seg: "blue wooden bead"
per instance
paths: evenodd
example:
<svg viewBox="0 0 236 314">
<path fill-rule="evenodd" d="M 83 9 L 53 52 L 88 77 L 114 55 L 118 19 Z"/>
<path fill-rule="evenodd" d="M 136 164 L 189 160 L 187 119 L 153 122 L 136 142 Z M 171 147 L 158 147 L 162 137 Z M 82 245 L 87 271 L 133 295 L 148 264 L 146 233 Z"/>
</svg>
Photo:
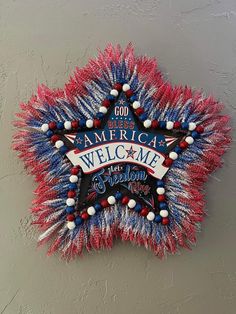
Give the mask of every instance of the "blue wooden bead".
<svg viewBox="0 0 236 314">
<path fill-rule="evenodd" d="M 67 206 L 66 209 L 67 214 L 71 214 L 74 213 L 75 210 L 73 206 Z"/>
<path fill-rule="evenodd" d="M 160 223 L 162 221 L 162 217 L 160 215 L 156 215 L 154 221 L 158 223 Z"/>
<path fill-rule="evenodd" d="M 177 146 L 174 148 L 174 151 L 178 154 L 180 154 L 182 151 L 181 147 Z"/>
<path fill-rule="evenodd" d="M 77 216 L 75 220 L 75 223 L 77 226 L 82 224 L 83 220 L 80 216 Z"/>
<path fill-rule="evenodd" d="M 187 122 L 183 122 L 181 125 L 182 129 L 188 129 L 189 128 L 189 124 Z"/>
<path fill-rule="evenodd" d="M 198 132 L 194 131 L 191 133 L 191 136 L 195 139 L 199 138 L 200 136 L 200 134 Z"/>
<path fill-rule="evenodd" d="M 136 204 L 135 208 L 134 206 L 134 211 L 136 212 L 140 212 L 142 208 L 141 204 Z"/>
<path fill-rule="evenodd" d="M 145 121 L 146 120 L 148 116 L 147 113 L 144 113 L 140 115 L 139 118 L 141 121 Z"/>
<path fill-rule="evenodd" d="M 166 122 L 165 121 L 161 121 L 160 120 L 159 125 L 161 129 L 165 129 L 166 127 Z"/>
<path fill-rule="evenodd" d="M 116 97 L 112 95 L 108 95 L 106 98 L 111 101 L 113 101 L 117 98 Z"/>
<path fill-rule="evenodd" d="M 137 97 L 134 95 L 130 97 L 130 101 L 133 102 L 137 100 Z"/>
<path fill-rule="evenodd" d="M 64 123 L 62 122 L 58 122 L 57 125 L 57 129 L 61 130 L 64 129 Z"/>
<path fill-rule="evenodd" d="M 70 183 L 69 186 L 70 191 L 71 190 L 75 190 L 77 188 L 77 184 L 75 183 Z"/>
<path fill-rule="evenodd" d="M 82 118 L 82 119 L 79 120 L 79 126 L 83 128 L 84 127 L 86 126 L 86 120 Z"/>
<path fill-rule="evenodd" d="M 157 180 L 156 184 L 158 188 L 159 187 L 164 187 L 164 181 L 162 180 Z"/>
<path fill-rule="evenodd" d="M 167 209 L 167 203 L 163 202 L 160 202 L 159 205 L 159 209 L 162 210 Z"/>
<path fill-rule="evenodd" d="M 102 206 L 98 203 L 97 202 L 94 206 L 94 207 L 96 211 L 100 211 L 102 208 Z"/>
<path fill-rule="evenodd" d="M 123 196 L 121 192 L 116 192 L 115 196 L 116 200 L 121 200 Z"/>
<path fill-rule="evenodd" d="M 54 133 L 54 132 L 50 130 L 49 129 L 46 133 L 46 135 L 49 139 Z"/>
<path fill-rule="evenodd" d="M 105 115 L 101 112 L 98 112 L 96 115 L 96 116 L 98 119 L 102 119 L 104 116 Z"/>
<path fill-rule="evenodd" d="M 61 147 L 60 147 L 59 151 L 63 154 L 67 153 L 68 152 L 68 148 L 64 145 Z"/>
</svg>

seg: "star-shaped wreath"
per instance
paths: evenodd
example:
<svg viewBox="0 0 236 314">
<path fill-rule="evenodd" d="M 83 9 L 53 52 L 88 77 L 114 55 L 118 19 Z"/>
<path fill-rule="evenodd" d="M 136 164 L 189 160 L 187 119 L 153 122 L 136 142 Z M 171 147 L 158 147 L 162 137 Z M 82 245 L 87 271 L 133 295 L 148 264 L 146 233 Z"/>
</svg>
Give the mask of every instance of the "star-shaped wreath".
<svg viewBox="0 0 236 314">
<path fill-rule="evenodd" d="M 222 105 L 211 97 L 204 97 L 201 92 L 193 91 L 187 87 L 171 87 L 170 83 L 164 81 L 154 59 L 134 56 L 131 44 L 123 52 L 119 46 L 114 47 L 110 45 L 95 59 L 91 60 L 85 68 L 77 69 L 64 89 L 51 90 L 45 86 L 39 86 L 37 95 L 33 96 L 27 104 L 21 104 L 22 113 L 17 114 L 19 120 L 14 123 L 19 129 L 14 138 L 14 149 L 18 151 L 30 173 L 34 175 L 38 185 L 32 209 L 33 223 L 38 225 L 43 232 L 39 237 L 39 244 L 51 241 L 48 253 L 60 251 L 64 257 L 70 258 L 81 254 L 84 247 L 88 250 L 112 247 L 114 238 L 118 237 L 147 247 L 160 257 L 164 256 L 166 252 L 175 253 L 178 247 L 187 247 L 196 241 L 195 234 L 204 215 L 203 185 L 210 173 L 221 164 L 220 158 L 230 143 L 229 134 L 228 117 L 220 114 Z"/>
</svg>

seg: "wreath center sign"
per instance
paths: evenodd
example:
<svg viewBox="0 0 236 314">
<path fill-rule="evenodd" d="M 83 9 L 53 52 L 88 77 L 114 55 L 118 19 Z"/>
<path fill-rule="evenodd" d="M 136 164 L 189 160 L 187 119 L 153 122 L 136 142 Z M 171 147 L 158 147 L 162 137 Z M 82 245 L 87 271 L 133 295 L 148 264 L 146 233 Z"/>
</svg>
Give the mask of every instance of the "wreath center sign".
<svg viewBox="0 0 236 314">
<path fill-rule="evenodd" d="M 27 104 L 21 104 L 22 112 L 16 115 L 20 118 L 15 123 L 19 129 L 14 138 L 14 148 L 19 152 L 27 167 L 38 183 L 32 209 L 33 223 L 38 225 L 42 230 L 39 240 L 40 244 L 51 241 L 48 253 L 60 251 L 64 257 L 70 258 L 81 254 L 84 248 L 88 250 L 112 247 L 114 238 L 118 237 L 147 247 L 160 257 L 164 256 L 167 252 L 175 253 L 179 247 L 188 247 L 196 241 L 196 232 L 204 216 L 203 185 L 210 173 L 221 164 L 220 157 L 227 148 L 230 141 L 229 134 L 228 117 L 220 114 L 222 105 L 211 97 L 204 97 L 201 92 L 193 91 L 187 87 L 172 87 L 169 82 L 164 81 L 154 59 L 134 56 L 131 44 L 123 52 L 119 46 L 114 47 L 110 45 L 95 59 L 91 60 L 86 67 L 77 70 L 64 89 L 51 90 L 45 86 L 39 86 L 37 95 L 33 96 Z"/>
</svg>

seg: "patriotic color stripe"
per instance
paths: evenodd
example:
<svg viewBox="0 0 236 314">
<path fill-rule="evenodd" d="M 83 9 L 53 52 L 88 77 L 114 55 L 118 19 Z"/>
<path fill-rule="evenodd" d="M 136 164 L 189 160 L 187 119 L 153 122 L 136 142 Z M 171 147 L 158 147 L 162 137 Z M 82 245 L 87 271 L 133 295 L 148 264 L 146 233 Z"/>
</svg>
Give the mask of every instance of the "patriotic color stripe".
<svg viewBox="0 0 236 314">
<path fill-rule="evenodd" d="M 228 117 L 221 114 L 223 106 L 212 97 L 206 97 L 198 91 L 193 91 L 188 87 L 172 87 L 170 83 L 163 80 L 155 59 L 134 56 L 133 48 L 130 44 L 122 53 L 120 46 L 109 45 L 104 52 L 100 52 L 97 58 L 89 61 L 88 65 L 81 69 L 77 69 L 64 89 L 51 90 L 45 86 L 39 86 L 37 94 L 31 97 L 28 103 L 21 103 L 21 112 L 17 114 L 18 119 L 14 124 L 20 130 L 15 134 L 13 146 L 23 160 L 28 171 L 34 176 L 38 186 L 35 192 L 36 196 L 32 208 L 34 222 L 43 231 L 39 237 L 39 245 L 51 240 L 48 255 L 59 250 L 63 257 L 70 258 L 82 254 L 84 248 L 89 251 L 112 247 L 114 238 L 118 237 L 146 247 L 162 258 L 167 252 L 175 253 L 179 247 L 188 247 L 196 241 L 196 233 L 204 216 L 203 186 L 211 172 L 222 164 L 220 158 L 230 144 Z M 165 180 L 156 183 L 160 211 L 158 215 L 137 206 L 136 201 L 125 196 L 112 195 L 100 203 L 88 208 L 79 216 L 74 216 L 73 207 L 80 189 L 81 169 L 72 166 L 69 160 L 63 156 L 67 151 L 65 145 L 53 131 L 57 129 L 71 129 L 99 127 L 100 122 L 106 112 L 110 102 L 122 88 L 126 96 L 131 99 L 133 108 L 146 128 L 187 129 L 190 133 L 165 159 L 166 166 L 171 167 L 165 176 Z M 168 142 L 169 146 L 173 140 L 170 136 Z M 73 142 L 73 135 L 68 136 Z"/>
</svg>

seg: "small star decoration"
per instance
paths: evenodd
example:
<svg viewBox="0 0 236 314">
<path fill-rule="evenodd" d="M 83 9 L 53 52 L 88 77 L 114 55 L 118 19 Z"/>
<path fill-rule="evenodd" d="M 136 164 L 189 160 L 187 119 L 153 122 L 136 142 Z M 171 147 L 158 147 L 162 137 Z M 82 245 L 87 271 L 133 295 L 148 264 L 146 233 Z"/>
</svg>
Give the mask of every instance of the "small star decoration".
<svg viewBox="0 0 236 314">
<path fill-rule="evenodd" d="M 127 154 L 127 158 L 132 157 L 130 158 L 134 159 L 134 154 L 138 151 L 133 150 L 133 149 L 132 145 L 129 149 L 130 150 L 126 150 Z"/>
</svg>

